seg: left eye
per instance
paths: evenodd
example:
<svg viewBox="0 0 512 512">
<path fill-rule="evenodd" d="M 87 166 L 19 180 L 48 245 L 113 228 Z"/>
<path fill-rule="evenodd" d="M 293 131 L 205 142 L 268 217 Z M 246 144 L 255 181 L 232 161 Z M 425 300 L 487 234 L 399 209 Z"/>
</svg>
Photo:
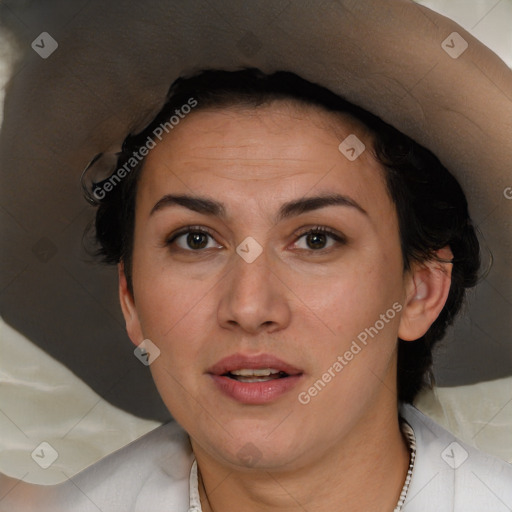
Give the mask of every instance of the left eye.
<svg viewBox="0 0 512 512">
<path fill-rule="evenodd" d="M 316 251 L 329 249 L 337 243 L 342 244 L 346 241 L 340 236 L 326 228 L 319 227 L 311 229 L 300 235 L 298 241 L 304 239 L 306 247 L 299 247 L 299 249 L 312 250 Z M 331 243 L 328 246 L 329 238 Z M 295 245 L 299 244 L 297 241 Z"/>
</svg>

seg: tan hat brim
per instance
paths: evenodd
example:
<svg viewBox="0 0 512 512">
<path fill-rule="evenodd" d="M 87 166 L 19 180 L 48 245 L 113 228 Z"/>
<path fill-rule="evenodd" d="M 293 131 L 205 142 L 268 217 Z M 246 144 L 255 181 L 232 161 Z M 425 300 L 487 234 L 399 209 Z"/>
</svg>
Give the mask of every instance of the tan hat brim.
<svg viewBox="0 0 512 512">
<path fill-rule="evenodd" d="M 80 173 L 96 153 L 117 150 L 127 133 L 141 129 L 162 105 L 169 86 L 178 76 L 206 68 L 233 69 L 252 65 L 265 71 L 288 70 L 327 87 L 371 111 L 432 150 L 459 179 L 468 196 L 470 210 L 494 256 L 494 267 L 472 304 L 473 319 L 487 328 L 488 337 L 512 344 L 512 235 L 511 231 L 512 201 L 505 196 L 512 185 L 512 72 L 494 53 L 449 19 L 407 0 L 366 0 L 311 2 L 291 2 L 283 0 L 171 1 L 139 2 L 101 2 L 93 0 L 76 14 L 62 1 L 58 17 L 44 11 L 37 14 L 59 47 L 45 59 L 31 49 L 24 54 L 7 89 L 3 126 L 0 140 L 1 204 L 7 214 L 3 224 L 6 256 L 2 268 L 3 316 L 32 338 L 40 336 L 42 324 L 66 322 L 70 325 L 97 321 L 84 305 L 91 299 L 120 321 L 119 314 L 102 292 L 97 269 L 85 266 L 79 243 L 84 217 L 90 215 L 80 193 Z M 27 322 L 22 306 L 29 288 L 30 304 L 46 304 L 44 312 Z M 90 295 L 81 306 L 69 301 L 78 291 Z M 108 273 L 103 284 L 113 298 L 113 277 Z M 42 248 L 55 254 L 45 262 L 38 252 Z M 40 275 L 53 267 L 51 279 Z M 119 336 L 119 324 L 111 329 Z"/>
</svg>

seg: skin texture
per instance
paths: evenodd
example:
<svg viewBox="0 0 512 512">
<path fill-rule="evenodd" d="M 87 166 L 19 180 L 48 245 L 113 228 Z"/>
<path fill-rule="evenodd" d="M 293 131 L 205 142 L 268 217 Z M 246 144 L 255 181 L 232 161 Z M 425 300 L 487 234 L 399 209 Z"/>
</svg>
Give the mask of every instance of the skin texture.
<svg viewBox="0 0 512 512">
<path fill-rule="evenodd" d="M 386 188 L 382 170 L 371 154 L 371 136 L 355 121 L 311 107 L 280 101 L 257 108 L 238 106 L 223 109 L 197 110 L 185 118 L 147 157 L 137 191 L 133 267 L 133 297 L 128 291 L 122 263 L 119 267 L 121 304 L 132 343 L 150 339 L 162 352 L 150 367 L 160 394 L 174 417 L 189 433 L 200 472 L 200 491 L 203 510 L 327 510 L 345 504 L 344 511 L 393 510 L 404 482 L 410 457 L 397 418 L 396 369 L 397 336 L 410 341 L 422 336 L 441 311 L 450 287 L 450 265 L 424 264 L 404 274 L 396 212 Z M 218 391 L 207 371 L 217 361 L 236 352 L 248 355 L 271 354 L 302 370 L 300 381 L 294 389 L 265 405 L 243 405 Z M 306 406 L 298 401 L 298 394 L 310 388 L 350 347 L 357 335 L 372 325 L 397 302 L 403 308 Z M 366 213 L 350 206 L 329 206 L 275 222 L 275 216 L 282 203 L 325 193 L 338 193 L 352 198 Z M 165 194 L 192 194 L 224 202 L 227 215 L 224 220 L 176 206 L 163 207 L 151 214 L 152 208 Z M 186 235 L 167 245 L 172 234 L 189 225 L 209 228 L 213 236 L 203 236 L 207 249 L 195 250 L 188 245 Z M 340 153 L 337 145 L 352 133 L 365 143 L 366 149 L 353 163 Z M 346 241 L 341 244 L 327 235 L 320 250 L 303 232 L 318 226 L 330 227 Z M 235 250 L 247 236 L 254 237 L 264 251 L 249 264 Z M 249 446 L 255 455 L 250 462 L 239 457 Z M 449 258 L 449 248 L 439 254 Z"/>
</svg>

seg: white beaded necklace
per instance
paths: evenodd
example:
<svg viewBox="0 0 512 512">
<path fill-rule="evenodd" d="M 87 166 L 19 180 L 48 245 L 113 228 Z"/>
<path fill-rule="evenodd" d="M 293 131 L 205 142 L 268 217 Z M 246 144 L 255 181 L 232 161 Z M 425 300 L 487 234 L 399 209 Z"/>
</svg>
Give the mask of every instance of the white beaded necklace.
<svg viewBox="0 0 512 512">
<path fill-rule="evenodd" d="M 416 444 L 415 435 L 413 430 L 411 426 L 406 422 L 402 420 L 401 427 L 402 431 L 407 438 L 409 444 L 410 456 L 410 461 L 408 470 L 405 482 L 401 492 L 399 500 L 393 512 L 399 512 L 401 511 L 406 499 L 412 476 L 416 455 Z"/>
</svg>

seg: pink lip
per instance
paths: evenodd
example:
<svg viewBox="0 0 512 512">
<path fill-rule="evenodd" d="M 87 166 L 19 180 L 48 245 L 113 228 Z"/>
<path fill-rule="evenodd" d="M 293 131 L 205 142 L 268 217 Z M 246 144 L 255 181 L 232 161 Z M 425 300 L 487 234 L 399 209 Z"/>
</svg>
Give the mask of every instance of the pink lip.
<svg viewBox="0 0 512 512">
<path fill-rule="evenodd" d="M 256 356 L 248 356 L 241 354 L 235 354 L 219 361 L 207 371 L 218 389 L 226 395 L 235 400 L 244 404 L 261 405 L 274 401 L 297 385 L 302 377 L 303 371 L 269 354 L 263 354 Z M 263 382 L 240 382 L 224 375 L 230 371 L 244 369 L 256 369 L 271 368 L 288 374 L 288 376 Z"/>
</svg>

